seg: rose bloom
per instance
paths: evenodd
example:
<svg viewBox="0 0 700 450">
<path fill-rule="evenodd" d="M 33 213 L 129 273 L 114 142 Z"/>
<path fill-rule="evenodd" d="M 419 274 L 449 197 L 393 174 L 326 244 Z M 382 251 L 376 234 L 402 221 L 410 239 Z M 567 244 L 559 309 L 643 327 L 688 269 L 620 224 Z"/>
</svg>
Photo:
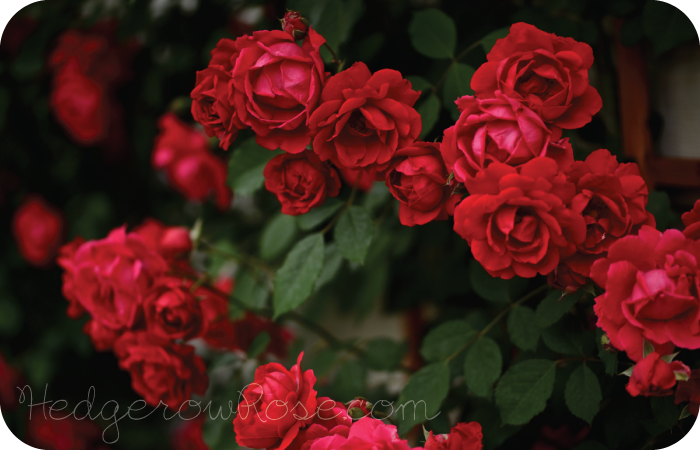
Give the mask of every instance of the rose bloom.
<svg viewBox="0 0 700 450">
<path fill-rule="evenodd" d="M 316 392 L 313 388 L 316 380 L 312 370 L 303 372 L 301 368 L 302 352 L 295 365 L 289 370 L 277 363 L 271 363 L 258 367 L 255 372 L 254 381 L 246 387 L 242 394 L 233 423 L 237 442 L 241 446 L 260 449 L 273 449 L 286 450 L 302 429 L 312 424 L 317 408 Z"/>
<path fill-rule="evenodd" d="M 20 381 L 20 375 L 5 359 L 1 353 L 0 356 L 0 407 L 6 411 L 12 410 L 16 407 L 18 402 L 16 389 Z"/>
<path fill-rule="evenodd" d="M 146 246 L 160 254 L 163 258 L 169 261 L 184 258 L 192 251 L 193 245 L 189 233 L 189 228 L 178 226 L 167 226 L 160 222 L 151 218 L 147 218 L 144 222 L 133 230 L 134 233 L 140 235 Z"/>
<path fill-rule="evenodd" d="M 511 26 L 509 35 L 503 39 L 499 39 L 487 56 L 488 61 L 479 68 L 471 79 L 471 86 L 478 98 L 494 98 L 496 90 L 524 104 L 539 114 L 544 121 L 565 129 L 575 129 L 583 127 L 602 108 L 602 99 L 596 90 L 589 85 L 588 72 L 594 60 L 591 47 L 587 44 L 541 31 L 532 25 L 524 23 L 516 23 Z"/>
<path fill-rule="evenodd" d="M 317 408 L 313 422 L 309 427 L 300 430 L 297 436 L 286 450 L 308 450 L 315 441 L 325 437 L 339 435 L 344 437 L 348 436 L 352 422 L 352 418 L 348 415 L 346 407 L 341 403 L 326 397 L 319 397 L 317 400 Z"/>
<path fill-rule="evenodd" d="M 679 403 L 689 402 L 688 407 L 688 411 L 697 417 L 700 409 L 700 368 L 691 370 L 690 378 L 686 381 L 679 381 L 675 394 L 675 404 L 681 404 Z"/>
<path fill-rule="evenodd" d="M 341 434 L 333 435 L 316 440 L 310 447 L 310 450 L 411 450 L 406 440 L 400 440 L 395 426 L 385 424 L 380 420 L 367 417 L 360 420 L 352 424 L 347 438 Z"/>
<path fill-rule="evenodd" d="M 52 419 L 50 414 L 33 414 L 27 419 L 26 442 L 32 446 L 46 450 L 93 450 L 106 448 L 102 442 L 102 432 L 96 424 L 88 419 L 79 420 L 67 413 L 58 413 L 60 420 Z"/>
<path fill-rule="evenodd" d="M 686 228 L 683 230 L 683 234 L 687 237 L 693 239 L 700 239 L 700 199 L 694 205 L 693 209 L 689 212 L 685 212 L 682 216 L 682 220 Z"/>
<path fill-rule="evenodd" d="M 205 324 L 200 299 L 191 291 L 192 281 L 174 277 L 165 276 L 158 279 L 148 295 L 144 298 L 143 305 L 146 327 L 151 334 L 174 340 L 189 340 L 202 334 L 205 328 Z"/>
<path fill-rule="evenodd" d="M 152 163 L 155 169 L 165 171 L 168 181 L 173 187 L 190 201 L 202 201 L 210 196 L 214 196 L 217 207 L 222 210 L 229 208 L 232 198 L 231 189 L 226 185 L 227 173 L 227 165 L 208 150 L 206 136 L 197 130 L 184 124 L 173 113 L 167 113 L 159 119 L 159 126 L 161 133 L 156 137 L 152 159 Z"/>
<path fill-rule="evenodd" d="M 554 136 L 539 116 L 519 102 L 504 95 L 497 90 L 495 98 L 481 99 L 471 96 L 463 96 L 455 102 L 460 112 L 460 116 L 455 125 L 445 130 L 441 151 L 448 169 L 453 172 L 457 181 L 464 182 L 492 162 L 499 162 L 513 166 L 517 166 L 539 156 L 545 156 L 550 140 L 557 140 L 560 136 Z"/>
<path fill-rule="evenodd" d="M 690 375 L 690 369 L 679 361 L 674 361 L 670 363 L 665 362 L 657 352 L 653 352 L 635 365 L 629 382 L 626 388 L 630 395 L 635 397 L 640 395 L 647 396 L 665 396 L 674 394 L 671 390 L 675 385 L 677 380 L 676 376 L 687 379 Z"/>
<path fill-rule="evenodd" d="M 144 398 L 147 403 L 153 406 L 157 406 L 162 403 L 175 410 L 184 410 L 183 404 L 190 399 L 192 394 L 204 395 L 208 386 L 208 379 L 205 365 L 201 358 L 194 353 L 194 346 L 176 344 L 169 340 L 142 331 L 125 333 L 114 343 L 114 351 L 119 360 L 119 366 L 131 374 L 133 389 Z"/>
<path fill-rule="evenodd" d="M 236 49 L 239 53 L 232 73 L 234 89 L 233 102 L 238 117 L 242 123 L 251 127 L 256 135 L 256 143 L 270 150 L 279 148 L 290 153 L 301 153 L 311 140 L 307 123 L 311 114 L 317 106 L 326 77 L 324 66 L 319 50 L 326 40 L 309 27 L 308 34 L 300 47 L 291 35 L 281 30 L 264 30 L 254 32 L 252 36 L 242 36 L 235 41 Z"/>
<path fill-rule="evenodd" d="M 313 143 L 314 150 L 322 160 L 330 160 L 336 165 L 352 169 L 378 164 L 386 164 L 399 148 L 406 146 L 416 140 L 421 130 L 421 118 L 413 106 L 421 94 L 412 89 L 409 81 L 404 79 L 398 71 L 385 69 L 372 74 L 364 63 L 358 62 L 351 67 L 329 78 L 321 96 L 322 102 L 310 118 L 309 123 L 316 134 Z"/>
<path fill-rule="evenodd" d="M 216 136 L 219 140 L 220 147 L 227 150 L 232 142 L 236 139 L 238 132 L 246 126 L 239 120 L 232 102 L 234 89 L 232 79 L 232 70 L 239 53 L 234 47 L 235 43 L 229 39 L 222 39 L 211 52 L 212 58 L 208 66 L 205 70 L 197 72 L 195 87 L 191 93 L 192 102 L 191 111 L 194 119 L 202 125 L 208 136 Z"/>
<path fill-rule="evenodd" d="M 61 213 L 45 202 L 43 198 L 37 196 L 33 196 L 26 199 L 13 215 L 12 222 L 12 233 L 22 257 L 32 265 L 40 267 L 48 265 L 57 253 L 62 240 L 63 226 L 63 218 Z"/>
<path fill-rule="evenodd" d="M 303 17 L 298 11 L 287 11 L 284 17 L 281 21 L 283 31 L 291 35 L 296 40 L 304 39 L 307 36 L 309 28 L 309 21 Z"/>
<path fill-rule="evenodd" d="M 76 318 L 83 310 L 89 312 L 93 321 L 86 326 L 86 330 L 91 336 L 97 348 L 101 350 L 109 349 L 118 333 L 132 327 L 138 319 L 143 298 L 154 284 L 155 279 L 165 274 L 168 268 L 167 264 L 161 256 L 147 247 L 141 237 L 134 233 L 127 233 L 125 226 L 114 230 L 104 239 L 86 242 L 78 246 L 73 243 L 67 244 L 62 250 L 62 254 L 58 261 L 59 265 L 65 270 L 63 280 L 63 292 L 70 303 L 79 305 L 69 307 L 69 315 Z"/>
<path fill-rule="evenodd" d="M 635 361 L 642 360 L 643 339 L 647 340 L 662 354 L 670 353 L 675 346 L 690 349 L 700 349 L 700 312 L 698 294 L 698 262 L 700 258 L 700 243 L 686 238 L 679 230 L 668 230 L 663 233 L 644 225 L 637 235 L 627 236 L 618 240 L 609 248 L 607 257 L 596 260 L 591 269 L 591 279 L 607 291 L 595 299 L 594 309 L 598 319 L 598 326 L 606 332 L 615 348 L 626 351 L 629 357 Z"/>
<path fill-rule="evenodd" d="M 267 164 L 263 173 L 265 177 L 265 186 L 267 190 L 276 195 L 282 206 L 282 213 L 292 215 L 298 215 L 306 213 L 311 209 L 322 205 L 328 196 L 333 197 L 338 195 L 341 184 L 340 179 L 335 169 L 331 167 L 329 163 L 323 162 L 312 152 L 307 150 L 302 153 L 294 154 L 286 153 L 275 156 Z"/>
<path fill-rule="evenodd" d="M 516 168 L 497 162 L 491 164 L 468 183 L 467 187 L 472 194 L 456 206 L 454 230 L 470 243 L 473 255 L 492 276 L 509 279 L 516 275 L 523 277 L 533 277 L 538 273 L 546 275 L 556 267 L 562 257 L 570 256 L 585 237 L 585 224 L 581 215 L 573 212 L 566 206 L 574 196 L 574 187 L 559 170 L 556 162 L 550 158 L 538 157 Z"/>
<path fill-rule="evenodd" d="M 377 171 L 375 167 L 369 166 L 364 168 L 350 169 L 342 167 L 336 167 L 343 181 L 348 185 L 352 187 L 357 186 L 357 190 L 364 192 L 370 192 L 376 180 L 377 182 Z"/>
<path fill-rule="evenodd" d="M 447 184 L 448 173 L 440 153 L 438 143 L 416 142 L 398 150 L 387 168 L 385 182 L 393 196 L 400 202 L 399 209 L 399 218 L 401 223 L 406 226 L 422 225 L 434 220 L 447 220 L 449 216 L 453 215 L 455 206 L 460 199 L 461 195 L 453 195 L 453 187 Z"/>
<path fill-rule="evenodd" d="M 453 427 L 448 435 L 443 434 L 435 436 L 431 430 L 424 448 L 426 450 L 481 450 L 483 447 L 482 440 L 483 438 L 481 425 L 477 422 L 470 422 L 468 423 L 460 423 Z"/>
</svg>

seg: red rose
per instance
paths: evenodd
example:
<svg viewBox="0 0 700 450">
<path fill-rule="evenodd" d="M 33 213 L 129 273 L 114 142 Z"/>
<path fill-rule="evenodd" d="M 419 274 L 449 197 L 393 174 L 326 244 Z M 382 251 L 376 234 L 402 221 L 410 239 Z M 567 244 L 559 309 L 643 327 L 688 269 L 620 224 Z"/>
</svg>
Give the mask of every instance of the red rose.
<svg viewBox="0 0 700 450">
<path fill-rule="evenodd" d="M 148 248 L 155 251 L 167 260 L 173 260 L 178 259 L 187 255 L 191 252 L 193 245 L 189 234 L 189 230 L 185 227 L 173 226 L 167 226 L 156 220 L 148 218 L 140 225 L 132 231 L 141 237 Z"/>
<path fill-rule="evenodd" d="M 471 246 L 473 255 L 492 276 L 508 279 L 516 275 L 529 278 L 539 273 L 545 275 L 554 270 L 562 257 L 570 256 L 585 237 L 585 224 L 581 215 L 573 212 L 566 206 L 574 195 L 574 185 L 567 181 L 554 160 L 544 157 L 538 157 L 516 168 L 495 161 L 469 181 L 467 187 L 471 194 L 456 207 L 454 228 Z"/>
<path fill-rule="evenodd" d="M 220 314 L 219 320 L 209 321 L 205 340 L 211 347 L 233 350 L 248 350 L 253 341 L 260 333 L 265 332 L 272 338 L 263 353 L 270 353 L 280 358 L 286 358 L 289 346 L 295 336 L 290 331 L 266 318 L 257 316 L 248 310 L 243 318 L 233 321 L 228 318 L 228 314 Z"/>
<path fill-rule="evenodd" d="M 343 181 L 353 188 L 357 182 L 357 190 L 364 192 L 370 192 L 376 180 L 377 182 L 377 172 L 375 167 L 369 166 L 368 167 L 355 169 L 350 169 L 342 167 L 336 167 Z"/>
<path fill-rule="evenodd" d="M 270 150 L 279 148 L 290 153 L 301 153 L 311 141 L 307 124 L 309 117 L 316 107 L 324 84 L 326 75 L 319 50 L 326 40 L 310 28 L 308 34 L 300 47 L 292 36 L 280 30 L 266 30 L 254 32 L 252 36 L 244 36 L 237 39 L 235 45 L 240 53 L 236 61 L 232 76 L 235 90 L 233 101 L 237 115 L 243 124 L 250 126 L 256 134 L 256 143 Z"/>
<path fill-rule="evenodd" d="M 295 40 L 299 40 L 303 39 L 307 36 L 309 28 L 309 21 L 303 17 L 298 11 L 288 11 L 281 21 L 283 31 L 291 35 Z"/>
<path fill-rule="evenodd" d="M 477 422 L 471 422 L 467 423 L 460 423 L 453 427 L 448 435 L 440 435 L 434 436 L 432 430 L 425 444 L 425 450 L 481 450 L 483 447 L 482 440 L 483 438 L 481 425 Z"/>
<path fill-rule="evenodd" d="M 693 239 L 700 239 L 700 199 L 694 205 L 693 209 L 689 212 L 685 212 L 682 216 L 682 220 L 686 228 L 682 233 L 687 237 Z"/>
<path fill-rule="evenodd" d="M 630 395 L 635 396 L 665 396 L 674 394 L 671 390 L 675 385 L 677 380 L 676 375 L 687 379 L 690 375 L 690 369 L 679 361 L 674 361 L 670 363 L 665 362 L 657 352 L 653 352 L 635 365 L 629 382 L 626 388 Z"/>
<path fill-rule="evenodd" d="M 317 407 L 316 391 L 313 389 L 316 379 L 312 370 L 301 371 L 302 352 L 295 365 L 289 370 L 277 363 L 271 363 L 258 367 L 255 373 L 254 381 L 244 389 L 233 424 L 238 444 L 250 448 L 283 450 L 288 448 L 299 432 L 300 428 L 305 428 L 313 422 Z"/>
<path fill-rule="evenodd" d="M 88 419 L 79 420 L 72 416 L 62 413 L 56 414 L 61 420 L 52 419 L 50 415 L 38 414 L 33 414 L 28 418 L 26 432 L 26 440 L 28 444 L 46 450 L 92 450 L 102 445 L 102 432 L 96 424 Z"/>
<path fill-rule="evenodd" d="M 286 153 L 276 156 L 269 161 L 264 169 L 265 183 L 266 189 L 276 195 L 282 206 L 282 213 L 292 215 L 298 215 L 306 213 L 311 209 L 322 205 L 328 196 L 333 197 L 338 195 L 341 184 L 337 172 L 326 162 L 321 162 L 317 156 L 311 151 L 305 151 L 301 153 L 295 154 Z"/>
<path fill-rule="evenodd" d="M 385 424 L 380 420 L 367 417 L 355 422 L 352 426 L 347 437 L 340 434 L 333 435 L 316 440 L 310 447 L 310 450 L 410 450 L 410 447 L 406 441 L 399 438 L 395 426 Z"/>
<path fill-rule="evenodd" d="M 61 213 L 48 204 L 40 197 L 33 196 L 24 201 L 14 214 L 12 221 L 12 232 L 18 246 L 19 251 L 23 258 L 31 264 L 40 267 L 49 264 L 57 252 L 62 241 L 63 221 Z"/>
<path fill-rule="evenodd" d="M 553 136 L 539 116 L 519 102 L 496 91 L 495 98 L 481 99 L 471 96 L 463 96 L 455 102 L 460 110 L 460 116 L 455 125 L 445 130 L 441 151 L 449 171 L 454 173 L 457 181 L 464 182 L 492 162 L 499 162 L 513 166 L 518 166 L 538 156 L 546 156 L 549 140 L 556 140 L 560 136 Z"/>
<path fill-rule="evenodd" d="M 82 70 L 76 58 L 72 58 L 59 70 L 53 81 L 53 89 L 50 96 L 50 106 L 60 124 L 66 129 L 73 139 L 83 145 L 90 145 L 102 140 L 108 134 L 109 120 L 109 113 L 108 102 L 105 97 L 104 86 L 86 75 Z"/>
<path fill-rule="evenodd" d="M 339 435 L 344 437 L 348 436 L 352 424 L 352 420 L 343 404 L 326 397 L 320 397 L 316 399 L 318 404 L 313 423 L 307 428 L 300 430 L 298 435 L 286 450 L 308 450 L 315 441 L 325 437 Z"/>
<path fill-rule="evenodd" d="M 107 331 L 99 328 L 105 327 L 115 332 L 121 332 L 132 327 L 138 318 L 143 299 L 153 285 L 155 280 L 164 274 L 169 269 L 162 257 L 147 247 L 141 237 L 133 233 L 126 233 L 125 226 L 114 230 L 104 239 L 87 242 L 79 246 L 71 256 L 75 246 L 71 244 L 65 247 L 59 263 L 64 269 L 64 291 L 70 302 L 76 301 L 81 308 L 89 312 L 96 324 L 90 325 L 95 334 L 103 337 L 108 336 Z M 106 343 L 101 339 L 97 348 L 105 348 Z M 80 311 L 74 308 L 73 312 L 78 315 Z"/>
<path fill-rule="evenodd" d="M 586 254 L 579 252 L 562 260 L 554 270 L 548 274 L 548 283 L 555 288 L 572 293 L 588 283 L 591 266 L 602 255 L 592 254 Z"/>
<path fill-rule="evenodd" d="M 20 379 L 19 373 L 6 361 L 2 354 L 0 354 L 0 407 L 5 411 L 13 410 L 17 405 L 18 401 L 17 396 L 18 392 L 16 389 L 18 386 Z"/>
<path fill-rule="evenodd" d="M 203 438 L 203 426 L 206 421 L 206 416 L 202 416 L 191 420 L 187 420 L 174 431 L 171 441 L 171 448 L 174 450 L 210 450 Z"/>
<path fill-rule="evenodd" d="M 202 300 L 191 290 L 193 282 L 179 278 L 166 276 L 158 279 L 155 285 L 144 299 L 143 305 L 147 331 L 155 335 L 174 340 L 188 340 L 199 336 L 205 330 L 204 314 L 202 310 Z"/>
<path fill-rule="evenodd" d="M 698 369 L 691 370 L 690 378 L 686 381 L 679 381 L 677 389 L 675 393 L 675 404 L 681 404 L 679 403 L 689 402 L 688 407 L 688 411 L 697 417 L 700 409 L 700 370 Z"/>
<path fill-rule="evenodd" d="M 607 257 L 598 260 L 592 265 L 590 277 L 607 292 L 596 298 L 594 310 L 598 318 L 598 326 L 606 332 L 615 348 L 626 351 L 631 359 L 638 361 L 642 360 L 643 339 L 651 342 L 660 354 L 670 353 L 675 346 L 690 349 L 700 349 L 700 300 L 698 296 L 699 271 L 697 261 L 700 261 L 700 242 L 687 239 L 679 230 L 668 230 L 663 233 L 644 225 L 637 235 L 632 235 L 619 239 L 609 248 Z"/>
<path fill-rule="evenodd" d="M 379 71 L 372 75 L 364 63 L 358 62 L 351 67 L 329 78 L 321 96 L 322 102 L 309 119 L 310 127 L 317 133 L 313 142 L 313 148 L 322 160 L 330 160 L 336 165 L 354 169 L 370 165 L 387 163 L 398 149 L 413 143 L 421 132 L 421 118 L 413 106 L 421 94 L 411 89 L 411 83 L 403 78 L 399 72 L 387 69 Z"/>
<path fill-rule="evenodd" d="M 455 205 L 461 200 L 461 195 L 453 195 L 453 188 L 447 184 L 448 174 L 437 143 L 416 142 L 408 146 L 402 148 L 395 153 L 386 171 L 386 184 L 394 197 L 400 202 L 399 209 L 399 218 L 402 224 L 408 226 L 421 225 L 434 220 L 447 220 L 449 216 L 454 214 Z"/>
<path fill-rule="evenodd" d="M 226 185 L 227 173 L 227 165 L 208 151 L 206 136 L 197 130 L 184 124 L 171 112 L 161 117 L 159 124 L 161 132 L 156 138 L 154 150 L 152 154 L 152 163 L 155 169 L 164 170 L 172 186 L 189 200 L 194 201 L 202 201 L 211 195 L 215 197 L 216 204 L 219 209 L 225 209 L 231 204 L 232 194 L 230 188 Z"/>
<path fill-rule="evenodd" d="M 174 410 L 179 410 L 184 403 L 191 398 L 191 394 L 204 395 L 208 385 L 208 379 L 204 363 L 200 357 L 194 354 L 194 347 L 187 345 L 180 345 L 145 332 L 127 332 L 120 337 L 114 345 L 114 350 L 119 360 L 120 367 L 131 373 L 133 389 L 145 399 L 147 403 L 153 406 L 158 406 L 161 402 Z"/>
<path fill-rule="evenodd" d="M 86 241 L 80 237 L 76 237 L 74 240 L 66 244 L 59 249 L 59 255 L 57 258 L 57 263 L 64 271 L 62 278 L 62 291 L 63 295 L 69 303 L 67 311 L 67 315 L 72 318 L 78 318 L 85 313 L 85 309 L 80 304 L 76 295 L 73 282 L 75 269 L 74 264 L 74 258 L 77 251 Z"/>
<path fill-rule="evenodd" d="M 471 86 L 479 98 L 492 98 L 497 90 L 512 98 L 523 103 L 542 117 L 544 121 L 566 129 L 576 129 L 586 125 L 602 106 L 602 99 L 596 90 L 589 85 L 588 72 L 594 60 L 591 47 L 587 44 L 541 31 L 532 25 L 521 23 L 511 25 L 510 33 L 506 38 L 498 40 L 487 56 L 488 62 L 482 65 L 472 77 Z"/>
<path fill-rule="evenodd" d="M 232 68 L 239 55 L 234 46 L 235 42 L 228 39 L 222 39 L 211 53 L 212 57 L 208 68 L 197 73 L 195 89 L 191 92 L 192 104 L 191 111 L 194 119 L 202 125 L 208 136 L 216 136 L 219 140 L 220 147 L 227 150 L 232 142 L 236 139 L 239 130 L 246 127 L 238 118 L 233 103 L 233 95 Z"/>
<path fill-rule="evenodd" d="M 87 336 L 89 336 L 96 350 L 101 351 L 106 351 L 112 349 L 115 341 L 120 337 L 123 331 L 122 329 L 117 329 L 111 328 L 100 321 L 93 318 L 84 324 L 83 331 Z"/>
</svg>

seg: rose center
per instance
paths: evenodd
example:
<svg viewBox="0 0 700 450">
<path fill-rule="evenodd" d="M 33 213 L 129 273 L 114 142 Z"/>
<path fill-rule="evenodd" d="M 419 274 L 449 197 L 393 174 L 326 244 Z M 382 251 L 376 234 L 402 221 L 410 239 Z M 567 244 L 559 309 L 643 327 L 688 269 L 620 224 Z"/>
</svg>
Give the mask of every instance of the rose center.
<svg viewBox="0 0 700 450">
<path fill-rule="evenodd" d="M 361 112 L 356 110 L 351 115 L 347 123 L 350 133 L 357 136 L 368 136 L 372 134 L 373 130 L 367 127 L 366 120 L 364 116 Z"/>
<path fill-rule="evenodd" d="M 515 87 L 516 92 L 520 93 L 523 97 L 527 97 L 530 95 L 534 95 L 541 98 L 544 101 L 553 95 L 552 88 L 556 83 L 556 81 L 551 79 L 545 78 L 537 74 L 533 70 L 529 70 L 517 80 Z"/>
</svg>

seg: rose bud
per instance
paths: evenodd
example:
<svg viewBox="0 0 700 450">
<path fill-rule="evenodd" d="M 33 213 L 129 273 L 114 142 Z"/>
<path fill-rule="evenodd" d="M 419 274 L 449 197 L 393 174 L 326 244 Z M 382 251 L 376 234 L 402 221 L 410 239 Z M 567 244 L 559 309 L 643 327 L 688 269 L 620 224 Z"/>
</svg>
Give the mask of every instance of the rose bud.
<svg viewBox="0 0 700 450">
<path fill-rule="evenodd" d="M 427 450 L 481 450 L 483 447 L 482 440 L 483 438 L 481 425 L 477 422 L 470 422 L 468 423 L 460 423 L 451 429 L 449 434 L 434 435 L 431 431 L 426 441 L 424 449 Z"/>
<path fill-rule="evenodd" d="M 296 11 L 288 11 L 285 15 L 283 19 L 280 20 L 283 31 L 291 35 L 296 40 L 302 40 L 307 36 L 309 27 L 309 21 Z"/>
<path fill-rule="evenodd" d="M 630 380 L 626 388 L 630 395 L 635 396 L 665 396 L 674 394 L 671 390 L 676 384 L 677 379 L 689 380 L 690 374 L 690 369 L 680 361 L 675 361 L 668 363 L 662 359 L 661 355 L 656 352 L 652 352 L 638 363 L 634 367 Z"/>
<path fill-rule="evenodd" d="M 364 417 L 371 416 L 372 412 L 373 405 L 365 399 L 361 397 L 357 397 L 348 403 L 347 406 L 348 414 L 355 420 L 360 419 Z"/>
<path fill-rule="evenodd" d="M 42 267 L 47 266 L 52 260 L 58 251 L 62 239 L 63 225 L 63 219 L 61 213 L 48 204 L 40 197 L 30 197 L 17 209 L 12 219 L 12 233 L 16 241 L 19 251 L 23 258 L 33 266 Z"/>
<path fill-rule="evenodd" d="M 263 173 L 265 177 L 265 186 L 267 190 L 276 195 L 282 206 L 282 213 L 290 215 L 298 215 L 306 213 L 311 209 L 322 205 L 328 196 L 333 197 L 337 196 L 341 187 L 340 179 L 335 169 L 331 167 L 329 163 L 323 162 L 312 152 L 307 150 L 302 153 L 296 154 L 285 153 L 276 156 L 267 163 Z"/>
<path fill-rule="evenodd" d="M 283 450 L 287 449 L 298 434 L 300 429 L 312 425 L 318 405 L 314 385 L 316 378 L 311 370 L 302 371 L 301 364 L 303 354 L 301 352 L 295 365 L 289 370 L 277 363 L 270 363 L 257 368 L 253 382 L 246 387 L 242 394 L 233 423 L 237 442 L 241 446 L 259 449 L 272 448 Z"/>
<path fill-rule="evenodd" d="M 421 225 L 434 220 L 447 220 L 449 215 L 453 215 L 455 206 L 461 200 L 461 195 L 453 195 L 453 188 L 447 184 L 448 174 L 439 150 L 439 143 L 416 142 L 397 151 L 386 171 L 386 184 L 394 197 L 400 201 L 399 210 L 399 218 L 402 224 L 408 226 Z"/>
</svg>

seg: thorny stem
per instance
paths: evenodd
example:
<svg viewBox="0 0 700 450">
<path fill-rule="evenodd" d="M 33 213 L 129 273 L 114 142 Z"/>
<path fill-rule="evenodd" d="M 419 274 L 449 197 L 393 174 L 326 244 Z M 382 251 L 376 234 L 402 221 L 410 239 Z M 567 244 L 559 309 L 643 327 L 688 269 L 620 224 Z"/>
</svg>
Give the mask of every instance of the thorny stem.
<svg viewBox="0 0 700 450">
<path fill-rule="evenodd" d="M 439 80 L 432 89 L 432 93 L 436 95 L 437 91 L 446 78 L 451 68 L 470 52 L 482 44 L 480 40 L 472 44 L 464 50 L 456 57 L 452 59 L 452 61 L 445 72 L 444 72 Z"/>
<path fill-rule="evenodd" d="M 467 349 L 471 344 L 486 334 L 494 326 L 499 323 L 504 316 L 514 308 L 525 302 L 548 288 L 548 284 L 545 284 L 527 294 L 517 301 L 511 304 L 494 318 L 484 329 L 479 332 L 456 351 L 445 359 L 446 364 L 456 357 L 463 351 Z"/>
</svg>

